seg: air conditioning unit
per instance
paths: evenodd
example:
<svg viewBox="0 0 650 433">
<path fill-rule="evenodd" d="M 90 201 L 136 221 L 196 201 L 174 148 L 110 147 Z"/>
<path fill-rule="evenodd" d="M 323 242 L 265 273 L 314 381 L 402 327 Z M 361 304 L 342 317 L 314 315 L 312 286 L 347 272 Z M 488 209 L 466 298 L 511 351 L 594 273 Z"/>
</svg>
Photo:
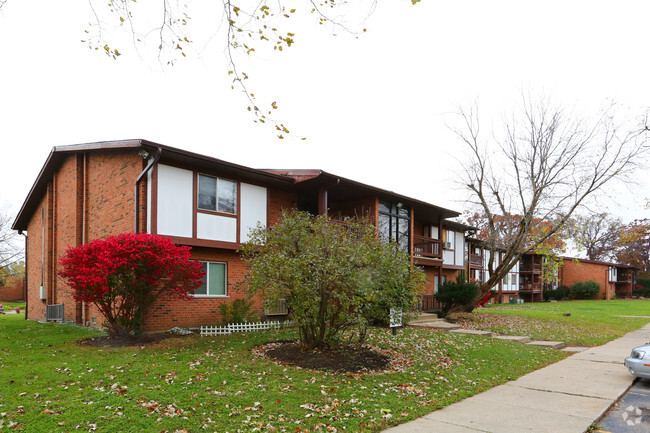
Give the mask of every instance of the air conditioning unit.
<svg viewBox="0 0 650 433">
<path fill-rule="evenodd" d="M 451 242 L 443 242 L 443 248 L 446 249 L 451 249 L 451 246 L 452 248 Z"/>
</svg>

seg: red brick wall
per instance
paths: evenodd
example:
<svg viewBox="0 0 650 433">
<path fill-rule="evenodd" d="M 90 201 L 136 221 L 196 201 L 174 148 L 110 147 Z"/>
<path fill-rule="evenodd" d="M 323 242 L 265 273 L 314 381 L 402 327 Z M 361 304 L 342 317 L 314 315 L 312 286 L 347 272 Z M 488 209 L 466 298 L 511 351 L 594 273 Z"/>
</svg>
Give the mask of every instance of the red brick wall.
<svg viewBox="0 0 650 433">
<path fill-rule="evenodd" d="M 295 193 L 274 189 L 268 189 L 267 210 L 268 226 L 275 224 L 281 218 L 283 210 L 297 209 L 297 197 Z"/>
<path fill-rule="evenodd" d="M 87 237 L 86 242 L 111 235 L 134 231 L 134 182 L 143 169 L 142 160 L 137 154 L 121 154 L 89 154 L 87 162 L 87 204 L 86 208 L 87 220 Z"/>
<path fill-rule="evenodd" d="M 43 229 L 44 225 L 43 216 L 43 212 L 45 212 L 45 223 L 49 212 L 47 205 L 47 194 L 45 195 L 29 221 L 27 231 L 28 235 L 27 246 L 27 251 L 26 272 L 28 285 L 27 292 L 27 302 L 26 315 L 28 319 L 37 320 L 45 320 L 45 304 L 40 300 L 39 291 L 40 284 L 45 284 L 43 277 L 44 267 L 47 267 L 48 256 L 47 251 L 47 239 L 43 238 Z M 44 255 L 46 263 L 43 262 L 43 256 L 44 248 L 46 250 Z M 47 238 L 47 230 L 44 236 Z"/>
<path fill-rule="evenodd" d="M 197 297 L 188 301 L 170 297 L 163 298 L 153 307 L 150 316 L 145 325 L 145 330 L 165 330 L 176 326 L 183 327 L 197 327 L 201 325 L 209 325 L 220 324 L 222 319 L 219 309 L 219 305 L 230 302 L 240 298 L 248 298 L 248 288 L 244 285 L 245 279 L 244 277 L 247 271 L 245 263 L 236 251 L 228 250 L 219 250 L 207 248 L 193 248 L 192 253 L 192 259 L 206 261 L 227 262 L 227 295 L 223 297 Z M 253 298 L 251 311 L 256 317 L 260 317 L 263 313 L 262 299 L 258 296 Z"/>
<path fill-rule="evenodd" d="M 22 278 L 8 278 L 5 285 L 0 287 L 0 302 L 15 301 L 20 301 L 24 300 L 23 292 L 24 288 L 24 283 Z"/>
<path fill-rule="evenodd" d="M 578 282 L 593 280 L 599 284 L 600 291 L 596 299 L 610 299 L 615 293 L 614 287 L 608 283 L 609 275 L 609 266 L 605 265 L 593 263 L 587 263 L 571 259 L 565 259 L 563 265 L 561 272 L 561 280 L 560 285 L 571 286 Z"/>
</svg>

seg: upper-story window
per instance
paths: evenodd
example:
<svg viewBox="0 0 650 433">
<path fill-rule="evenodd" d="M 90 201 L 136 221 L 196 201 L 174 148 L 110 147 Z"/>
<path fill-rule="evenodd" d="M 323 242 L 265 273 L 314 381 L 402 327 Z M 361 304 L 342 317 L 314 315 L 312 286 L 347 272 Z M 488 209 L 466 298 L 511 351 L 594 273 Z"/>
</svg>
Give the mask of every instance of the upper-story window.
<svg viewBox="0 0 650 433">
<path fill-rule="evenodd" d="M 395 203 L 379 202 L 379 212 L 378 229 L 380 238 L 386 240 L 395 242 L 401 251 L 410 252 L 410 209 L 399 203 Z"/>
<path fill-rule="evenodd" d="M 444 230 L 443 233 L 443 240 L 446 244 L 444 245 L 446 249 L 451 249 L 451 250 L 455 249 L 455 232 L 451 230 Z"/>
<path fill-rule="evenodd" d="M 229 180 L 199 174 L 198 179 L 198 209 L 208 210 L 232 214 L 236 214 L 237 202 L 237 183 Z"/>
</svg>

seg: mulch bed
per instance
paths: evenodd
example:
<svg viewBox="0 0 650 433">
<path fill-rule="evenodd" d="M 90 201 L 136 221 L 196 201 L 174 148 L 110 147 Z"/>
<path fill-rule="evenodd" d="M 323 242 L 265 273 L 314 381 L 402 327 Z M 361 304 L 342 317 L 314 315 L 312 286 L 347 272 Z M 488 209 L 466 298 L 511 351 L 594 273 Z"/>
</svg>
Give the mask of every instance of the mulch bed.
<svg viewBox="0 0 650 433">
<path fill-rule="evenodd" d="M 280 341 L 259 346 L 252 353 L 264 357 L 282 365 L 290 365 L 302 368 L 338 373 L 380 373 L 392 370 L 390 357 L 367 345 L 356 346 L 350 345 L 337 348 L 332 350 L 314 351 L 303 351 L 297 342 Z"/>
<path fill-rule="evenodd" d="M 183 335 L 168 333 L 153 333 L 151 334 L 145 334 L 134 336 L 113 337 L 105 336 L 94 337 L 81 340 L 76 344 L 82 346 L 108 348 L 114 348 L 140 346 L 145 346 L 158 343 L 166 339 L 186 337 L 188 335 Z"/>
</svg>

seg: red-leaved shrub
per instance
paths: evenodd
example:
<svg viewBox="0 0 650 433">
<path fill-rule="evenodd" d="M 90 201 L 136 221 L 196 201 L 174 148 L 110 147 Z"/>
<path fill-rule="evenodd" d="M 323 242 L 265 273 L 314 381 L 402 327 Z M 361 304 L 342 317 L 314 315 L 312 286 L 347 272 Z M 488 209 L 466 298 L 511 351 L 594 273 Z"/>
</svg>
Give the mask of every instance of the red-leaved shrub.
<svg viewBox="0 0 650 433">
<path fill-rule="evenodd" d="M 167 238 L 155 235 L 127 233 L 93 241 L 75 248 L 69 248 L 60 262 L 62 268 L 59 273 L 73 290 L 73 298 L 77 301 L 83 301 L 95 304 L 104 316 L 106 328 L 111 336 L 131 335 L 139 333 L 149 311 L 157 299 L 164 295 L 172 295 L 184 298 L 201 285 L 204 274 L 201 264 L 190 259 L 190 248 L 176 246 Z"/>
</svg>

